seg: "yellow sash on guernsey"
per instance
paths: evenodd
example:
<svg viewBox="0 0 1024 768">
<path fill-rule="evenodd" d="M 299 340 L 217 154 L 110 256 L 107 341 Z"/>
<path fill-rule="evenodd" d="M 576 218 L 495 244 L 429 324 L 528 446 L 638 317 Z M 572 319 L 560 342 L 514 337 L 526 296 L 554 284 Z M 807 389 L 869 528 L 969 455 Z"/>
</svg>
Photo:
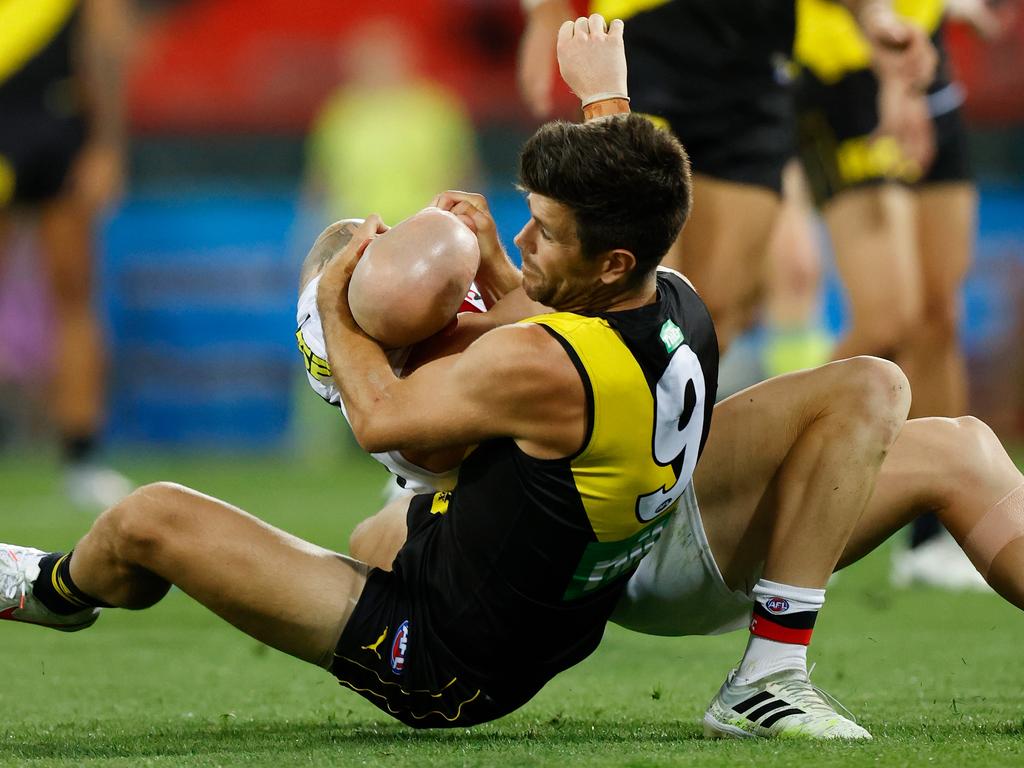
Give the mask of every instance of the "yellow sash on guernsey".
<svg viewBox="0 0 1024 768">
<path fill-rule="evenodd" d="M 4 81 L 19 69 L 54 37 L 74 11 L 78 0 L 0 0 L 0 82 Z"/>
<path fill-rule="evenodd" d="M 569 464 L 576 487 L 598 542 L 617 542 L 630 538 L 648 526 L 638 519 L 634 505 L 623 500 L 631 500 L 661 488 L 671 488 L 677 479 L 671 466 L 658 466 L 652 455 L 654 400 L 640 365 L 606 320 L 567 313 L 555 313 L 536 317 L 526 321 L 546 325 L 556 332 L 574 349 L 587 373 L 593 396 L 593 423 L 589 442 Z"/>
<path fill-rule="evenodd" d="M 672 0 L 593 0 L 590 4 L 590 13 L 600 13 L 607 21 L 618 19 L 624 20 L 641 12 L 666 4 Z"/>
<path fill-rule="evenodd" d="M 797 28 L 794 55 L 797 62 L 811 70 L 817 78 L 826 83 L 833 83 L 849 72 L 866 68 L 870 65 L 870 49 L 853 16 L 846 7 L 836 0 L 797 0 Z M 937 29 L 943 16 L 944 0 L 894 0 L 893 5 L 898 14 L 922 27 L 929 35 Z"/>
</svg>

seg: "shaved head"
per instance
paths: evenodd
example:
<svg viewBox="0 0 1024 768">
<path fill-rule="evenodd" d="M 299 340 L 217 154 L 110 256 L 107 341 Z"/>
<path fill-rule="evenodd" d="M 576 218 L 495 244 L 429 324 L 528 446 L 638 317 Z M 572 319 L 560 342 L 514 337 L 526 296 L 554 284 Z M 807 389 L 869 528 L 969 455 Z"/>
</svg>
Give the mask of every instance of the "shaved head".
<svg viewBox="0 0 1024 768">
<path fill-rule="evenodd" d="M 475 234 L 453 214 L 430 206 L 373 239 L 354 271 L 349 288 L 349 302 L 354 318 L 363 330 L 387 348 L 405 347 L 429 337 L 441 330 L 454 318 L 477 272 L 480 258 L 479 248 Z"/>
</svg>

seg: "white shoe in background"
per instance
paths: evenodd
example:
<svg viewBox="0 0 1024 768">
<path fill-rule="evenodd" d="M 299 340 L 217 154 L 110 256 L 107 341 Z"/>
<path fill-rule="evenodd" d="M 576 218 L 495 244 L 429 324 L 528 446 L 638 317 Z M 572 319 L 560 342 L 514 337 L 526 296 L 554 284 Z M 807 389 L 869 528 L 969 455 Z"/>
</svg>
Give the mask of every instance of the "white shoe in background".
<svg viewBox="0 0 1024 768">
<path fill-rule="evenodd" d="M 115 505 L 134 490 L 134 486 L 124 475 L 109 467 L 91 463 L 75 463 L 66 465 L 64 479 L 65 492 L 72 505 L 84 511 L 101 512 Z"/>
<path fill-rule="evenodd" d="M 894 587 L 905 588 L 916 586 L 925 586 L 952 591 L 990 591 L 991 589 L 952 536 L 945 530 L 916 547 L 900 550 L 893 554 L 890 582 Z"/>
</svg>

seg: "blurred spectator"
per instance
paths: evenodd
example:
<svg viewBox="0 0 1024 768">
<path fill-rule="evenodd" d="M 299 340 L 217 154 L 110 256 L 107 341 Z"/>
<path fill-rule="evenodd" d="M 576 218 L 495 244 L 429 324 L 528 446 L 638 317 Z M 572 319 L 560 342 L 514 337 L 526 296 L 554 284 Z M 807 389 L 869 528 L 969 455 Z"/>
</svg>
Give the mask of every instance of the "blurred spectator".
<svg viewBox="0 0 1024 768">
<path fill-rule="evenodd" d="M 0 259 L 9 244 L 15 218 L 28 220 L 36 228 L 44 270 L 51 290 L 55 319 L 55 349 L 49 405 L 61 440 L 67 494 L 77 506 L 105 509 L 131 490 L 127 479 L 97 462 L 98 443 L 104 423 L 106 361 L 100 323 L 93 306 L 94 241 L 97 218 L 120 194 L 123 173 L 122 64 L 130 39 L 129 8 L 124 0 L 9 0 L 0 7 Z"/>
<path fill-rule="evenodd" d="M 350 215 L 353 211 L 378 213 L 390 225 L 420 210 L 439 190 L 471 187 L 476 171 L 476 150 L 472 123 L 458 100 L 436 83 L 423 79 L 418 73 L 416 48 L 401 20 L 384 18 L 369 20 L 352 31 L 341 51 L 342 85 L 327 99 L 313 124 L 307 147 L 307 194 L 323 208 L 325 223 Z"/>
</svg>

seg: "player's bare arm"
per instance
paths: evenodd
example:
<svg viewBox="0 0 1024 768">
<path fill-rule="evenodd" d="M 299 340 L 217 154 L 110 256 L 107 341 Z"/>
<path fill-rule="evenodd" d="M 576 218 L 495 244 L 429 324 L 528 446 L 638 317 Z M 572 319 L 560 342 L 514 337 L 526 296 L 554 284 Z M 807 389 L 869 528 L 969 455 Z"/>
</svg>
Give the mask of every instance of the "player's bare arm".
<svg viewBox="0 0 1024 768">
<path fill-rule="evenodd" d="M 552 109 L 553 45 L 562 22 L 573 15 L 573 9 L 568 0 L 522 0 L 522 7 L 526 20 L 517 60 L 517 78 L 521 96 L 532 114 L 537 117 L 547 117 Z"/>
<path fill-rule="evenodd" d="M 369 219 L 346 249 L 324 269 L 318 295 L 328 353 L 333 369 L 346 375 L 334 377 L 348 409 L 354 435 L 363 448 L 372 452 L 472 444 L 498 436 L 515 437 L 525 452 L 544 459 L 569 455 L 581 446 L 585 429 L 586 397 L 578 373 L 557 342 L 542 328 L 531 326 L 508 326 L 484 335 L 463 353 L 427 363 L 406 378 L 398 378 L 393 372 L 381 347 L 357 327 L 347 303 L 348 281 L 370 238 L 374 224 Z"/>
<path fill-rule="evenodd" d="M 82 90 L 88 105 L 89 123 L 89 136 L 71 171 L 70 182 L 76 195 L 94 212 L 110 204 L 120 196 L 123 184 L 125 155 L 124 78 L 125 63 L 129 56 L 133 38 L 133 15 L 131 5 L 123 0 L 92 0 L 83 4 L 83 35 L 78 48 L 83 76 L 78 84 Z"/>
</svg>

